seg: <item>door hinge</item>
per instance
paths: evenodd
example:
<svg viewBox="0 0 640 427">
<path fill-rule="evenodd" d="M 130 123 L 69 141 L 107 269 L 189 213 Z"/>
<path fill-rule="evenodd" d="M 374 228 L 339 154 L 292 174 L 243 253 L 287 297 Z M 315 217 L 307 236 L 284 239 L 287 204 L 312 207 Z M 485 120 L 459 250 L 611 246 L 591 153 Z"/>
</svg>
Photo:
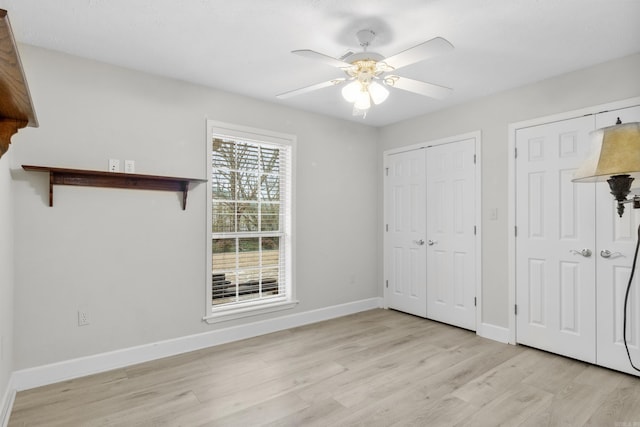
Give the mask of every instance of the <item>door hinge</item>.
<svg viewBox="0 0 640 427">
<path fill-rule="evenodd" d="M 389 167 L 385 168 L 385 173 L 387 177 L 389 174 L 389 168 L 387 168 Z"/>
<path fill-rule="evenodd" d="M 514 234 L 516 238 L 517 236 L 517 226 L 514 226 Z"/>
<path fill-rule="evenodd" d="M 477 160 L 476 154 L 474 154 L 473 157 L 473 163 L 476 164 L 476 160 Z"/>
<path fill-rule="evenodd" d="M 385 224 L 385 230 L 387 233 L 389 229 L 388 224 Z"/>
<path fill-rule="evenodd" d="M 388 280 L 384 281 L 386 282 L 386 288 L 388 288 Z"/>
<path fill-rule="evenodd" d="M 517 160 L 518 155 L 518 151 L 517 148 L 518 147 L 514 148 L 514 156 Z"/>
<path fill-rule="evenodd" d="M 477 297 L 474 297 L 474 307 L 478 306 L 477 305 Z"/>
<path fill-rule="evenodd" d="M 474 235 L 477 235 L 477 226 L 474 225 L 473 229 Z"/>
<path fill-rule="evenodd" d="M 514 315 L 516 315 L 517 317 L 518 312 L 517 308 L 517 304 L 515 304 L 514 307 Z"/>
</svg>

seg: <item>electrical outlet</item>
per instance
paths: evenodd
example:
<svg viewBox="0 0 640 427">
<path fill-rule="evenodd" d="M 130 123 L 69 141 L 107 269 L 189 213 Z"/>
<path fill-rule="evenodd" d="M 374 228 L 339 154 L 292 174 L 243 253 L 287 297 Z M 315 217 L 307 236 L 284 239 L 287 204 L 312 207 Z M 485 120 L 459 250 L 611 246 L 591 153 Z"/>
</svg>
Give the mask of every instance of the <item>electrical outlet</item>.
<svg viewBox="0 0 640 427">
<path fill-rule="evenodd" d="M 82 326 L 89 325 L 90 322 L 89 321 L 87 312 L 84 310 L 78 310 L 78 326 Z"/>
<path fill-rule="evenodd" d="M 120 172 L 120 160 L 118 159 L 109 159 L 109 172 Z"/>
<path fill-rule="evenodd" d="M 124 172 L 127 173 L 135 173 L 135 161 L 133 160 L 125 160 L 124 163 Z"/>
</svg>

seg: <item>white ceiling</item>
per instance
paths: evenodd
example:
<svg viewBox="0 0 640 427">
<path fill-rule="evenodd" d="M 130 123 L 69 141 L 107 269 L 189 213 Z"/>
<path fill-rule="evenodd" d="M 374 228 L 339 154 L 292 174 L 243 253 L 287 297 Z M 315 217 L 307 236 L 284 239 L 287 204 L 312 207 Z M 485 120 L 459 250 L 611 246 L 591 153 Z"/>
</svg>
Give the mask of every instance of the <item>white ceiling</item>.
<svg viewBox="0 0 640 427">
<path fill-rule="evenodd" d="M 640 0 L 208 0 L 0 0 L 0 8 L 7 9 L 16 39 L 21 42 L 204 85 L 304 110 L 355 121 L 373 126 L 382 126 L 465 102 L 483 96 L 635 53 L 640 51 Z M 354 34 L 360 29 L 371 29 L 378 35 L 369 49 L 387 57 L 437 36 L 444 37 L 456 47 L 451 53 L 400 69 L 396 74 L 453 88 L 454 94 L 442 102 L 393 88 L 386 103 L 372 107 L 366 118 L 352 117 L 352 107 L 341 98 L 339 87 L 331 87 L 285 100 L 276 99 L 276 94 L 343 76 L 340 70 L 316 61 L 291 54 L 292 49 L 310 49 L 335 57 L 360 49 Z"/>
</svg>

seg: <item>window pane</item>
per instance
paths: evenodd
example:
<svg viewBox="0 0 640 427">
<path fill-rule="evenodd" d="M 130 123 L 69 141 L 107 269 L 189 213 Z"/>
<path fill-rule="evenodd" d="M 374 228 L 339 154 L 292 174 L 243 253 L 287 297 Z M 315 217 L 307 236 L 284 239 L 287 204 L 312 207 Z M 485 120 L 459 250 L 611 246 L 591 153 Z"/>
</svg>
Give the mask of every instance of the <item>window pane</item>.
<svg viewBox="0 0 640 427">
<path fill-rule="evenodd" d="M 237 200 L 253 200 L 257 201 L 258 199 L 259 184 L 258 183 L 258 175 L 253 173 L 238 172 L 238 177 Z"/>
<path fill-rule="evenodd" d="M 238 166 L 237 169 L 242 170 L 250 170 L 257 171 L 258 167 L 258 156 L 259 148 L 254 145 L 245 144 L 241 143 L 237 143 L 236 149 Z"/>
<path fill-rule="evenodd" d="M 237 203 L 237 231 L 241 232 L 258 231 L 258 203 Z"/>
<path fill-rule="evenodd" d="M 233 169 L 237 169 L 235 158 L 235 141 L 222 141 L 224 140 L 214 138 L 212 145 L 212 165 L 214 170 L 218 168 Z"/>
<path fill-rule="evenodd" d="M 262 201 L 279 201 L 280 197 L 280 179 L 278 176 L 270 175 L 261 175 L 261 192 L 260 196 Z"/>
<path fill-rule="evenodd" d="M 260 270 L 256 268 L 257 269 L 247 269 L 239 271 L 238 280 L 238 291 L 240 298 L 238 299 L 243 300 L 255 299 L 260 297 Z"/>
<path fill-rule="evenodd" d="M 279 225 L 280 205 L 275 203 L 263 203 L 261 206 L 261 231 L 279 231 Z"/>
<path fill-rule="evenodd" d="M 239 243 L 238 266 L 240 269 L 249 267 L 252 268 L 258 268 L 260 264 L 260 258 L 259 237 L 253 238 L 244 238 L 238 239 Z"/>
<path fill-rule="evenodd" d="M 222 273 L 235 270 L 236 266 L 236 248 L 237 238 L 229 238 L 227 239 L 212 239 L 212 246 L 213 250 L 212 259 L 212 263 L 213 273 Z"/>
<path fill-rule="evenodd" d="M 213 273 L 212 278 L 212 304 L 222 304 L 236 301 L 237 283 L 236 274 L 232 272 L 233 273 Z"/>
<path fill-rule="evenodd" d="M 278 173 L 280 169 L 279 160 L 279 149 L 275 148 L 265 147 L 261 147 L 260 152 L 262 161 L 261 164 L 262 171 L 268 173 Z"/>
<path fill-rule="evenodd" d="M 213 250 L 212 259 L 212 304 L 220 304 L 232 302 L 236 301 L 236 286 L 237 282 L 235 270 L 236 268 L 236 245 L 237 239 L 233 238 L 229 239 L 212 239 L 212 246 Z"/>
<path fill-rule="evenodd" d="M 237 172 L 232 172 L 221 170 L 215 171 L 214 169 L 212 177 L 212 195 L 213 199 L 219 199 L 232 200 L 236 198 Z"/>
<path fill-rule="evenodd" d="M 261 242 L 261 247 L 263 251 L 268 250 L 279 250 L 280 246 L 280 237 L 276 236 L 272 236 L 274 237 L 262 237 Z"/>
<path fill-rule="evenodd" d="M 279 267 L 269 267 L 263 268 L 262 275 L 262 284 L 263 294 L 270 295 L 275 295 L 279 294 L 279 286 L 281 286 L 278 281 L 279 273 Z"/>
<path fill-rule="evenodd" d="M 238 301 L 243 301 L 259 299 L 260 298 L 260 294 L 257 290 L 253 293 L 248 291 L 244 292 L 239 292 Z"/>
<path fill-rule="evenodd" d="M 262 238 L 261 246 L 262 248 L 262 266 L 278 266 L 280 262 L 279 237 L 270 237 L 266 238 Z"/>
<path fill-rule="evenodd" d="M 212 202 L 212 232 L 216 233 L 229 232 L 235 232 L 235 225 L 236 211 L 234 202 Z"/>
</svg>

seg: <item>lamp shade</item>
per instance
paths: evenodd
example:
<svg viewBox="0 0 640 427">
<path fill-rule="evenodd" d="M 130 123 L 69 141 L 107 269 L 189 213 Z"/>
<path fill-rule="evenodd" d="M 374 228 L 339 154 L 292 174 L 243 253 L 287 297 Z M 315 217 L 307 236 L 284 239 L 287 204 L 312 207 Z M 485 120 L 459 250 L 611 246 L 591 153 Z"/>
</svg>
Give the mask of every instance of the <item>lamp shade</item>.
<svg viewBox="0 0 640 427">
<path fill-rule="evenodd" d="M 631 122 L 598 129 L 590 133 L 592 142 L 592 151 L 590 155 L 578 169 L 574 175 L 573 182 L 591 182 L 604 181 L 615 175 L 629 175 L 640 178 L 640 122 Z"/>
</svg>

